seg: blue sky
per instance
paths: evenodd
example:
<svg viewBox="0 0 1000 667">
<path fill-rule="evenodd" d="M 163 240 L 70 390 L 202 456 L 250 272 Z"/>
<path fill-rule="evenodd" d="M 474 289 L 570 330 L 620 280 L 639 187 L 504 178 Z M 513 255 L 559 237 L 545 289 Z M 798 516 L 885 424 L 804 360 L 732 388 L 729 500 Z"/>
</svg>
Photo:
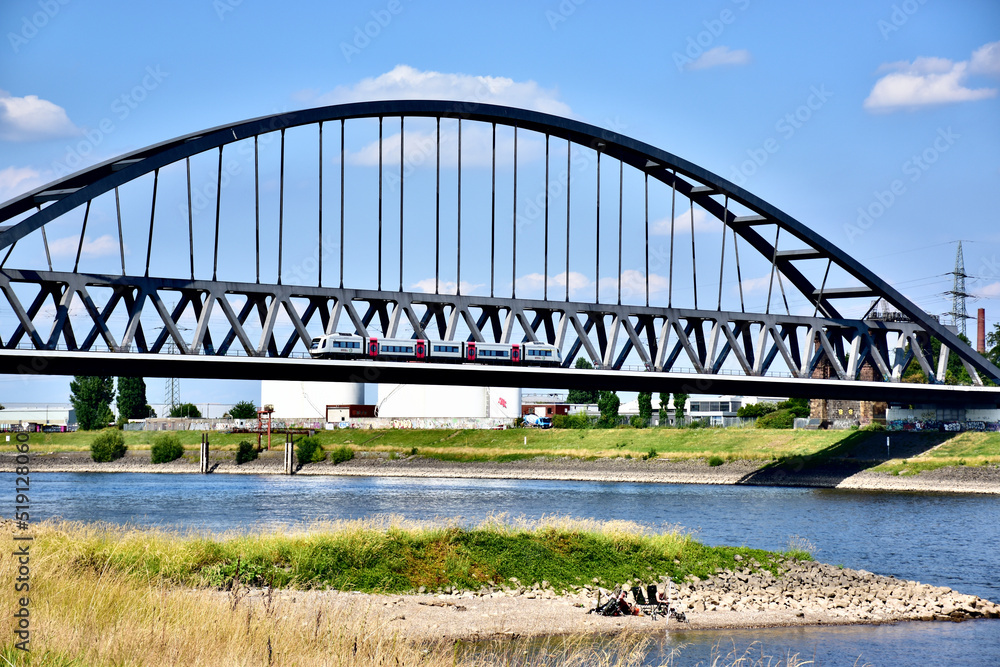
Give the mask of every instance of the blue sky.
<svg viewBox="0 0 1000 667">
<path fill-rule="evenodd" d="M 939 314 L 952 309 L 947 298 L 957 239 L 963 239 L 969 290 L 981 296 L 969 308 L 986 307 L 989 327 L 1000 320 L 1000 221 L 991 195 L 1000 191 L 1000 4 L 993 1 L 876 0 L 818 3 L 721 0 L 700 3 L 563 1 L 480 4 L 405 0 L 284 5 L 238 0 L 205 0 L 159 3 L 7 0 L 0 11 L 0 201 L 45 183 L 58 175 L 175 136 L 249 117 L 343 101 L 396 97 L 466 98 L 487 84 L 491 101 L 553 112 L 614 129 L 677 154 L 739 184 L 793 216 L 855 256 L 929 312 Z M 66 378 L 21 379 L 0 377 L 0 401 L 65 401 L 69 390 Z M 257 396 L 256 383 L 182 381 L 184 400 L 224 402 Z M 84 253 L 96 259 L 109 251 L 108 240 L 95 232 Z M 163 383 L 150 379 L 150 399 L 157 403 Z"/>
</svg>

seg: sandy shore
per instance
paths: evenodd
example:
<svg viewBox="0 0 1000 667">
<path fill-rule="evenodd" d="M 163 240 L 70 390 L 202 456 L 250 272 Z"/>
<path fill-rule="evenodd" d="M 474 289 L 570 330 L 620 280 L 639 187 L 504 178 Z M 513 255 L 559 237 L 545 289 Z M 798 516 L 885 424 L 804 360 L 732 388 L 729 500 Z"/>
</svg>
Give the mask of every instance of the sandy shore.
<svg viewBox="0 0 1000 667">
<path fill-rule="evenodd" d="M 867 470 L 864 461 L 797 470 L 770 468 L 762 461 L 734 461 L 710 468 L 704 461 L 646 461 L 620 458 L 594 460 L 541 458 L 509 462 L 450 462 L 416 456 L 396 458 L 362 452 L 354 460 L 336 465 L 326 462 L 303 466 L 296 474 L 311 475 L 472 478 L 477 479 L 516 479 L 652 483 L 677 483 L 809 487 L 886 491 L 1000 494 L 1000 466 L 948 467 L 912 475 L 895 475 Z M 147 473 L 199 473 L 198 461 L 190 454 L 176 462 L 154 465 L 149 463 L 149 451 L 137 451 L 111 463 L 94 463 L 87 452 L 55 453 L 32 453 L 31 472 L 124 472 Z M 282 474 L 282 453 L 263 452 L 260 459 L 240 466 L 235 465 L 231 452 L 212 452 L 211 469 L 213 474 Z M 1 453 L 0 472 L 14 472 L 14 453 Z"/>
</svg>

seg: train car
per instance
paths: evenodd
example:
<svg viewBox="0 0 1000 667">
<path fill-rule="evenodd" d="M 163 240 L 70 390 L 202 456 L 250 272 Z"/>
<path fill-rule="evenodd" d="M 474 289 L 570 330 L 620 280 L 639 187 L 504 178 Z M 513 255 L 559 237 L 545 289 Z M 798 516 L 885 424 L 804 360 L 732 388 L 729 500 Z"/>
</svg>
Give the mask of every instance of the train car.
<svg viewBox="0 0 1000 667">
<path fill-rule="evenodd" d="M 427 341 L 423 339 L 388 339 L 368 338 L 367 343 L 367 355 L 372 358 L 392 360 L 398 359 L 411 360 L 424 360 L 427 356 Z"/>
<path fill-rule="evenodd" d="M 365 338 L 354 334 L 342 333 L 336 333 L 312 339 L 309 353 L 315 358 L 329 358 L 360 357 L 365 355 Z"/>
<path fill-rule="evenodd" d="M 517 344 L 511 344 L 476 342 L 465 342 L 465 361 L 475 361 L 480 363 L 497 364 L 519 364 L 521 360 L 521 346 Z"/>
<path fill-rule="evenodd" d="M 524 364 L 533 365 L 561 365 L 562 362 L 561 351 L 558 346 L 549 344 L 534 342 L 525 342 L 523 345 L 522 355 Z"/>
<path fill-rule="evenodd" d="M 428 344 L 428 351 L 427 356 L 430 361 L 442 362 L 461 362 L 463 358 L 463 343 L 459 341 L 450 342 L 430 341 Z"/>
</svg>

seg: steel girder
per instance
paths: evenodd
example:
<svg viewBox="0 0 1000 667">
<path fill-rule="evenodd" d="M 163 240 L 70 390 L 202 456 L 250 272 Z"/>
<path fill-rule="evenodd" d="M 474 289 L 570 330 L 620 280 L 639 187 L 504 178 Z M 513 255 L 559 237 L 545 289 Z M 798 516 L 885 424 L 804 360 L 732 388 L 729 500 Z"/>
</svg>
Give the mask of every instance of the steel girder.
<svg viewBox="0 0 1000 667">
<path fill-rule="evenodd" d="M 930 379 L 940 379 L 944 367 L 934 368 L 928 354 L 929 336 L 941 341 L 946 355 L 956 353 L 977 381 L 980 374 L 1000 383 L 1000 370 L 961 341 L 955 333 L 922 310 L 856 260 L 794 218 L 738 186 L 690 162 L 655 147 L 614 132 L 569 119 L 521 109 L 468 102 L 411 100 L 354 103 L 278 114 L 217 127 L 144 148 L 68 176 L 0 205 L 0 225 L 39 206 L 39 210 L 10 227 L 0 227 L 0 251 L 64 214 L 132 180 L 200 153 L 277 130 L 337 120 L 398 116 L 453 118 L 494 123 L 535 131 L 595 149 L 662 182 L 715 216 L 771 263 L 774 269 L 810 302 L 831 322 L 842 319 L 833 301 L 863 296 L 884 299 L 915 324 L 902 360 L 915 359 Z M 709 349 L 733 355 L 752 370 L 765 368 L 779 354 L 797 368 L 803 368 L 789 346 L 780 343 L 789 333 L 779 324 L 769 324 L 772 316 L 704 312 L 693 319 L 714 324 L 716 333 L 705 336 L 687 319 L 682 327 L 678 319 L 662 329 L 675 331 L 676 346 L 660 360 L 675 362 L 682 352 L 705 372 L 718 368 L 717 360 L 709 361 Z M 899 364 L 891 364 L 875 333 L 845 337 L 824 326 L 815 328 L 819 344 L 840 378 L 854 375 L 867 358 L 886 379 L 899 379 Z M 624 346 L 638 347 L 636 326 L 624 314 L 608 332 L 603 320 L 589 315 L 583 324 L 575 316 L 565 318 L 578 336 L 569 356 L 575 355 L 581 347 L 600 364 L 613 367 L 623 356 L 604 343 L 607 336 L 616 341 L 622 328 L 626 333 Z M 796 261 L 826 258 L 862 284 L 858 286 L 814 286 L 797 268 Z M 36 348 L 42 349 L 56 337 L 77 344 L 72 332 L 66 337 L 65 316 L 58 316 L 47 341 L 29 324 L 33 315 L 11 302 L 21 326 L 13 338 L 28 337 Z M 263 307 L 260 300 L 239 315 L 227 311 L 226 301 L 215 296 L 227 292 L 224 281 L 197 293 L 211 295 L 202 306 L 210 316 L 214 303 L 219 303 L 226 317 L 237 322 Z M 744 342 L 741 357 L 734 342 L 749 335 L 740 323 L 748 318 L 769 331 L 773 343 L 749 350 Z M 780 250 L 755 230 L 759 225 L 775 225 L 806 247 Z M 58 297 L 67 303 L 78 297 L 90 313 L 97 312 L 79 281 L 64 281 L 70 288 Z M 120 299 L 138 308 L 149 297 L 159 311 L 164 305 L 148 295 L 157 291 L 151 286 L 130 296 L 123 287 Z M 512 299 L 483 310 L 496 329 L 500 310 L 521 318 Z M 206 323 L 191 340 L 191 353 L 213 348 Z M 97 333 L 82 340 L 91 344 L 98 336 L 109 346 L 117 342 L 96 319 Z M 725 198 L 748 208 L 754 214 L 737 217 L 719 198 Z M 245 351 L 258 350 L 235 329 L 231 332 Z M 153 343 L 180 336 L 164 321 L 165 329 Z M 845 368 L 839 360 L 840 350 L 848 339 L 850 352 Z M 594 327 L 601 350 L 595 349 L 584 334 Z M 569 312 L 570 304 L 548 302 L 548 310 Z M 878 330 L 876 323 L 865 327 L 839 325 L 841 330 Z M 300 338 L 306 329 L 289 313 Z M 287 312 L 293 310 L 270 290 L 266 298 L 277 298 Z M 270 353 L 277 351 L 276 341 L 266 341 Z M 370 298 L 386 301 L 386 292 Z M 653 367 L 660 351 L 649 357 Z M 158 283 L 164 289 L 170 281 L 166 278 Z M 56 298 L 56 290 L 41 298 Z M 653 346 L 647 343 L 647 356 Z"/>
</svg>

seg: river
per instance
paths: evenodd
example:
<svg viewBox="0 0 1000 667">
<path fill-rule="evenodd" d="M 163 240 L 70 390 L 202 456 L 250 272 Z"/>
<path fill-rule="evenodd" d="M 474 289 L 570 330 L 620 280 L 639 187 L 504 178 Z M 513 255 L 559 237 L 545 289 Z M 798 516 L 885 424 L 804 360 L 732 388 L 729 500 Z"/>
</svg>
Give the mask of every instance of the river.
<svg viewBox="0 0 1000 667">
<path fill-rule="evenodd" d="M 679 525 L 693 532 L 701 542 L 780 550 L 808 541 L 818 561 L 944 586 L 1000 602 L 1000 500 L 994 496 L 844 491 L 821 489 L 696 485 L 419 478 L 49 473 L 32 476 L 32 519 L 60 516 L 68 520 L 102 521 L 209 531 L 244 530 L 323 520 L 350 519 L 392 514 L 415 520 L 455 519 L 472 524 L 497 511 L 529 518 L 559 515 L 607 520 L 626 519 L 656 527 Z M 875 665 L 1000 665 L 1000 622 L 987 621 L 960 623 L 904 623 L 895 625 L 684 633 L 672 633 L 652 657 L 686 642 L 678 666 L 708 660 L 711 646 L 720 641 L 742 647 L 761 640 L 767 653 L 782 656 L 791 651 L 822 665 L 870 664 Z"/>
</svg>

